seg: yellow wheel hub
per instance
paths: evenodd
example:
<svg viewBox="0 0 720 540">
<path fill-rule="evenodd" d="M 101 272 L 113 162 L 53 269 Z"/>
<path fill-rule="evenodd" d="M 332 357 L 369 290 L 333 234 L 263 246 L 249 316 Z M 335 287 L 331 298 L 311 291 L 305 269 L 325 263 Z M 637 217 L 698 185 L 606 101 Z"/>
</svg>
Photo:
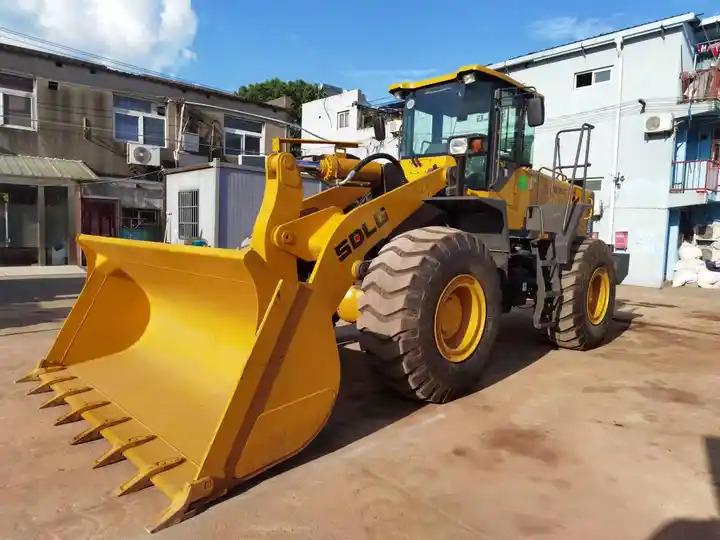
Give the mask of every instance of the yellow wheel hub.
<svg viewBox="0 0 720 540">
<path fill-rule="evenodd" d="M 590 279 L 587 291 L 587 295 L 586 308 L 589 321 L 594 325 L 598 325 L 602 323 L 607 313 L 610 297 L 610 280 L 608 272 L 605 267 L 597 267 L 593 273 Z"/>
<path fill-rule="evenodd" d="M 486 300 L 484 291 L 478 280 L 471 275 L 461 274 L 452 279 L 444 289 L 441 294 L 436 307 L 434 321 L 434 331 L 437 348 L 444 358 L 452 362 L 462 362 L 472 355 L 481 340 L 486 321 Z"/>
</svg>

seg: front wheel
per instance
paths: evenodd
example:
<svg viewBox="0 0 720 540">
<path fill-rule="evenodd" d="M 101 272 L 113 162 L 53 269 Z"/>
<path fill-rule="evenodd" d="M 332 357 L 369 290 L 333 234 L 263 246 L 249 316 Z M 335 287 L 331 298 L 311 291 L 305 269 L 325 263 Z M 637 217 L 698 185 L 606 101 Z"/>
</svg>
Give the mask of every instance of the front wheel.
<svg viewBox="0 0 720 540">
<path fill-rule="evenodd" d="M 597 346 L 604 340 L 613 316 L 616 290 L 614 261 L 607 245 L 601 240 L 586 239 L 574 246 L 574 255 L 572 260 L 561 268 L 562 302 L 555 322 L 549 330 L 549 339 L 562 348 L 586 350 Z"/>
<path fill-rule="evenodd" d="M 407 232 L 395 238 L 382 248 L 371 264 L 362 284 L 363 295 L 360 300 L 358 324 L 361 348 L 368 353 L 374 368 L 381 373 L 390 385 L 405 395 L 436 403 L 445 402 L 466 392 L 479 379 L 488 360 L 497 334 L 501 305 L 501 294 L 497 269 L 487 249 L 475 235 L 447 227 L 426 227 Z"/>
</svg>

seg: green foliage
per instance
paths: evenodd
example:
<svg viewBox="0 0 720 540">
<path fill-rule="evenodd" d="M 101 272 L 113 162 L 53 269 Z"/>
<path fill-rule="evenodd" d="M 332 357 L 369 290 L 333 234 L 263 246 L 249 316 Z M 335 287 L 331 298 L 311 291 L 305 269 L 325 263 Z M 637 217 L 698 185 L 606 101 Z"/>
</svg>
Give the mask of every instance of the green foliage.
<svg viewBox="0 0 720 540">
<path fill-rule="evenodd" d="M 284 81 L 278 78 L 273 78 L 262 82 L 241 86 L 236 93 L 239 97 L 252 102 L 261 103 L 284 96 L 286 96 L 290 99 L 292 104 L 289 110 L 290 121 L 297 123 L 301 123 L 301 108 L 303 103 L 326 97 L 325 93 L 318 85 L 301 80 L 289 81 Z"/>
</svg>

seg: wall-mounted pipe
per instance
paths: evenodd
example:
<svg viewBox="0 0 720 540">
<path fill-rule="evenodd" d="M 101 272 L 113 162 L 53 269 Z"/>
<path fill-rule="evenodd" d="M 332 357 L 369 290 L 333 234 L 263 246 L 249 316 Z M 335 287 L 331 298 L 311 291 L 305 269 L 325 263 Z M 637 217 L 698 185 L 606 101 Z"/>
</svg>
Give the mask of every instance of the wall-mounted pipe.
<svg viewBox="0 0 720 540">
<path fill-rule="evenodd" d="M 620 175 L 619 167 L 620 149 L 621 108 L 622 103 L 623 83 L 623 48 L 624 44 L 623 36 L 617 36 L 615 39 L 615 45 L 618 59 L 617 64 L 617 92 L 615 126 L 615 143 L 613 151 L 613 170 L 608 211 L 608 243 L 614 243 L 616 194 L 617 186 L 616 182 Z"/>
</svg>

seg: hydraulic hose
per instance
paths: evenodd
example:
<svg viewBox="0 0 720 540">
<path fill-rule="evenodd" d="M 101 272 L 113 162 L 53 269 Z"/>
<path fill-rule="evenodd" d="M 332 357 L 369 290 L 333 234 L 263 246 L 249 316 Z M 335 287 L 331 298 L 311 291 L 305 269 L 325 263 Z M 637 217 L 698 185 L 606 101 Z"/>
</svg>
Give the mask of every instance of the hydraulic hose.
<svg viewBox="0 0 720 540">
<path fill-rule="evenodd" d="M 364 167 L 368 164 L 378 159 L 384 159 L 390 162 L 398 168 L 402 173 L 402 168 L 398 159 L 387 153 L 375 153 L 369 155 L 364 158 L 351 170 L 346 179 L 338 183 L 338 185 L 342 185 L 351 181 L 356 174 Z"/>
</svg>

